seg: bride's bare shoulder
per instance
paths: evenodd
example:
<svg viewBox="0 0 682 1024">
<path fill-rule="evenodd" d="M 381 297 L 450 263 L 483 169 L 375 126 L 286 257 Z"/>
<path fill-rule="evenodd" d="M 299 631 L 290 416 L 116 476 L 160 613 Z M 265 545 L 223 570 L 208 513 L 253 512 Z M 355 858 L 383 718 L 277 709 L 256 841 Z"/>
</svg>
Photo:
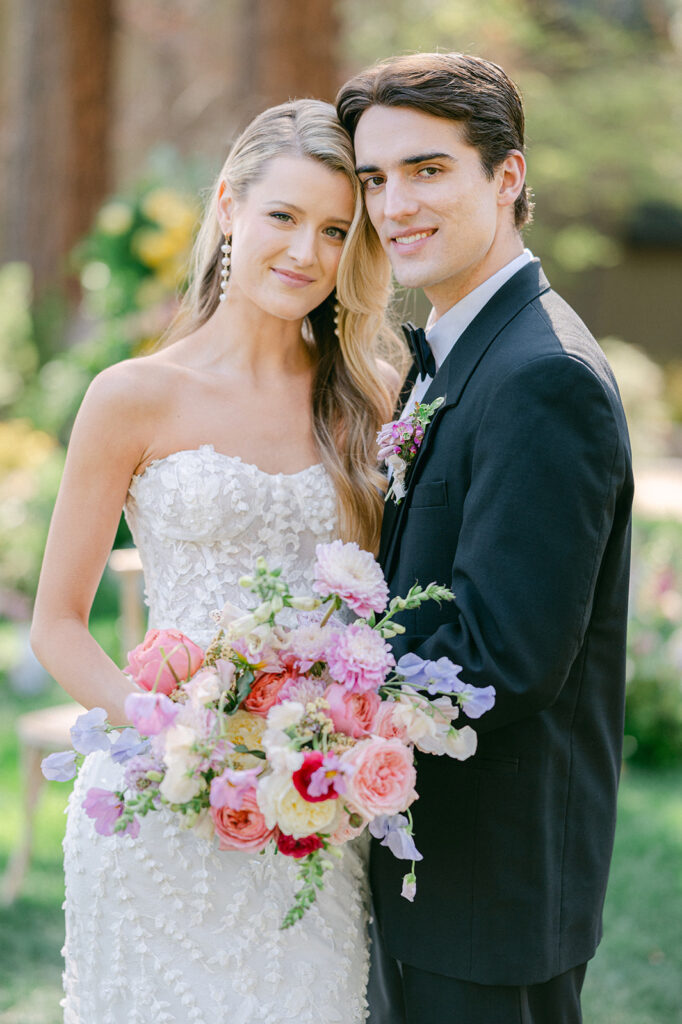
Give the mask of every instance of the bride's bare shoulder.
<svg viewBox="0 0 682 1024">
<path fill-rule="evenodd" d="M 90 384 L 84 404 L 101 406 L 103 411 L 108 409 L 126 415 L 153 415 L 160 403 L 167 403 L 175 391 L 182 386 L 183 368 L 166 354 L 166 349 L 147 355 L 128 359 L 112 365 L 99 373 Z"/>
</svg>

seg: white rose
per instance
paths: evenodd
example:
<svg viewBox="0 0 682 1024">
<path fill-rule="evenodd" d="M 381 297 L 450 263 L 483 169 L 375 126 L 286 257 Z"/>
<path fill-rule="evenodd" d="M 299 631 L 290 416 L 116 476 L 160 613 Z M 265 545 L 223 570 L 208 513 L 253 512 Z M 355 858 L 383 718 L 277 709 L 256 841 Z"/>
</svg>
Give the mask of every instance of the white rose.
<svg viewBox="0 0 682 1024">
<path fill-rule="evenodd" d="M 257 788 L 257 801 L 266 821 L 268 829 L 278 825 L 282 832 L 295 838 L 301 838 L 329 827 L 335 818 L 336 812 L 336 801 L 332 799 L 323 801 L 311 802 L 304 799 L 295 788 L 288 774 L 274 773 L 259 780 Z"/>
</svg>

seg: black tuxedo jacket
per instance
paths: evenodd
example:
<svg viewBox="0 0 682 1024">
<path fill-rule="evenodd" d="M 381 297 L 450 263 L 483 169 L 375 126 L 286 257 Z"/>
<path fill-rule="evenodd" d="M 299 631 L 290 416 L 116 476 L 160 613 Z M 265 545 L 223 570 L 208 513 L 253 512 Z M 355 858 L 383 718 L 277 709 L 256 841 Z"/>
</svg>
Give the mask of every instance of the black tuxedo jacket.
<svg viewBox="0 0 682 1024">
<path fill-rule="evenodd" d="M 440 369 L 423 401 L 446 397 L 429 426 L 408 480 L 408 493 L 398 507 L 388 499 L 379 556 L 393 594 L 405 594 L 415 580 L 451 586 L 456 600 L 438 607 L 433 601 L 400 617 L 407 631 L 393 642 L 396 658 L 409 650 L 429 659 L 446 656 L 461 666 L 464 681 L 497 688 L 496 706 L 475 723 L 479 750 L 469 762 L 418 754 L 418 799 L 413 806 L 416 843 L 425 859 L 417 865 L 417 897 L 413 904 L 400 897 L 401 877 L 408 866 L 374 841 L 370 871 L 378 920 L 389 953 L 400 960 L 429 971 L 486 984 L 530 984 L 544 981 L 592 957 L 601 935 L 601 916 L 613 841 L 623 725 L 625 640 L 633 482 L 627 428 L 615 381 L 600 349 L 578 317 L 550 287 L 535 259 L 502 286 L 462 335 Z"/>
</svg>

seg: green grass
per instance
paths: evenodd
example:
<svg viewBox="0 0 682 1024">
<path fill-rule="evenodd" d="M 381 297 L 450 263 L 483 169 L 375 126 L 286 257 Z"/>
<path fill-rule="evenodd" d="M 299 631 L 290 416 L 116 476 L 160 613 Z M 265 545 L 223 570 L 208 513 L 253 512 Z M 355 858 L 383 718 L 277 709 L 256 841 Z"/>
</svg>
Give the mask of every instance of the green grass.
<svg viewBox="0 0 682 1024">
<path fill-rule="evenodd" d="M 622 780 L 615 851 L 605 911 L 605 937 L 588 971 L 583 1000 L 586 1024 L 682 1024 L 682 823 L 682 769 L 655 772 L 627 767 Z"/>
<path fill-rule="evenodd" d="M 657 772 L 628 765 L 623 777 L 615 853 L 605 912 L 605 937 L 588 971 L 583 1000 L 585 1024 L 682 1024 L 682 768 Z M 69 784 L 50 783 L 44 786 L 37 815 L 34 854 L 21 894 L 12 907 L 0 909 L 0 1024 L 60 1024 L 62 1017 L 60 1009 L 63 929 L 62 835 Z M 0 834 L 0 874 L 4 869 L 21 825 L 21 784 L 14 724 L 18 714 L 65 699 L 58 686 L 37 697 L 22 699 L 13 694 L 2 678 L 2 651 L 10 647 L 6 632 L 0 627 L 0 698 L 4 712 L 0 721 L 0 805 L 3 811 Z M 113 623 L 103 620 L 95 626 L 99 637 L 113 654 L 117 648 Z"/>
</svg>

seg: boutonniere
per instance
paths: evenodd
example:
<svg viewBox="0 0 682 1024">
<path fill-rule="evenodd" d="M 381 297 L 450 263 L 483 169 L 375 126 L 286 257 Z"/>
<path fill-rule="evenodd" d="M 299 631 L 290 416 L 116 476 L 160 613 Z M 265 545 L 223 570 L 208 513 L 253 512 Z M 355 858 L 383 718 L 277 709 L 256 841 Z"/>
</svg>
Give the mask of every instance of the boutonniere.
<svg viewBox="0 0 682 1024">
<path fill-rule="evenodd" d="M 398 505 L 406 493 L 406 480 L 408 471 L 415 460 L 424 438 L 426 430 L 435 412 L 444 402 L 444 397 L 439 397 L 429 404 L 416 403 L 414 409 L 408 417 L 385 424 L 377 435 L 377 443 L 379 447 L 379 460 L 384 462 L 392 473 L 392 479 L 385 500 L 391 497 Z"/>
</svg>

